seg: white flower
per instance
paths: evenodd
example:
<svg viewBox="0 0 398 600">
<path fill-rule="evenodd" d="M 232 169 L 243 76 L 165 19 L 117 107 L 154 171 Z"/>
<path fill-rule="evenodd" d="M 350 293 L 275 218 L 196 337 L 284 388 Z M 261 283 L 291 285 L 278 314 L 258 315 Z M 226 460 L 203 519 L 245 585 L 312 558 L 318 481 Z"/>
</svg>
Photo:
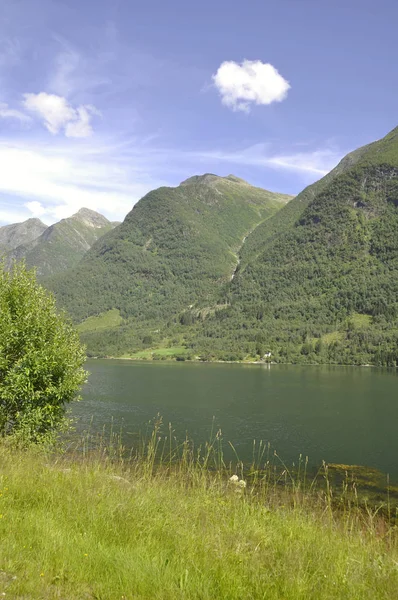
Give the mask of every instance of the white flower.
<svg viewBox="0 0 398 600">
<path fill-rule="evenodd" d="M 239 479 L 237 475 L 235 474 L 231 476 L 229 480 L 233 483 L 238 483 Z"/>
<path fill-rule="evenodd" d="M 239 480 L 238 483 L 239 487 L 244 488 L 246 488 L 246 481 L 242 480 Z"/>
</svg>

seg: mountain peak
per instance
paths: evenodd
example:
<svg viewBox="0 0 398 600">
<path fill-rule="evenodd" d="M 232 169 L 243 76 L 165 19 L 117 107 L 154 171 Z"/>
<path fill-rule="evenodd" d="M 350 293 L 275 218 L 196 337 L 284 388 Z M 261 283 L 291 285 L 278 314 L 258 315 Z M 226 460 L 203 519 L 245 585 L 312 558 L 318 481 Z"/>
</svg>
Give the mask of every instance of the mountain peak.
<svg viewBox="0 0 398 600">
<path fill-rule="evenodd" d="M 14 260 L 24 259 L 28 267 L 36 267 L 38 277 L 45 277 L 59 273 L 74 266 L 100 237 L 115 227 L 113 224 L 100 214 L 87 208 L 82 208 L 77 213 L 54 224 L 49 227 L 42 225 L 38 219 L 31 219 L 23 224 L 25 230 L 31 231 L 38 230 L 37 236 L 33 239 L 29 239 L 27 235 L 22 238 L 21 231 L 18 237 L 19 244 L 12 246 L 9 239 L 2 244 L 2 231 L 0 227 L 0 251 L 4 245 L 7 251 L 6 264 L 10 266 Z"/>
<path fill-rule="evenodd" d="M 211 184 L 223 178 L 211 173 L 205 173 L 207 174 L 200 175 L 196 175 L 192 176 L 180 183 L 181 187 L 182 186 L 197 184 Z"/>
<path fill-rule="evenodd" d="M 24 224 L 23 223 L 29 226 L 35 226 L 44 227 L 48 227 L 38 218 L 32 217 L 30 218 L 29 218 L 22 223 L 20 224 Z"/>
<path fill-rule="evenodd" d="M 9 251 L 14 249 L 21 244 L 25 244 L 30 242 L 39 237 L 48 227 L 40 219 L 34 218 L 29 218 L 23 222 L 7 225 L 0 228 L 0 250 L 5 251 L 3 250 Z"/>
<path fill-rule="evenodd" d="M 224 178 L 222 178 L 233 182 L 236 183 L 248 185 L 250 185 L 247 181 L 232 174 L 230 174 Z"/>
<path fill-rule="evenodd" d="M 97 212 L 93 210 L 83 207 L 78 212 L 74 214 L 71 218 L 76 219 L 91 227 L 96 228 L 100 228 L 111 223 L 104 216 Z"/>
<path fill-rule="evenodd" d="M 242 184 L 249 185 L 247 182 L 231 174 L 225 177 L 220 176 L 210 173 L 206 173 L 202 175 L 195 175 L 181 182 L 180 186 L 193 185 L 200 184 L 209 185 L 213 185 L 216 183 L 226 182 L 230 182 Z"/>
</svg>

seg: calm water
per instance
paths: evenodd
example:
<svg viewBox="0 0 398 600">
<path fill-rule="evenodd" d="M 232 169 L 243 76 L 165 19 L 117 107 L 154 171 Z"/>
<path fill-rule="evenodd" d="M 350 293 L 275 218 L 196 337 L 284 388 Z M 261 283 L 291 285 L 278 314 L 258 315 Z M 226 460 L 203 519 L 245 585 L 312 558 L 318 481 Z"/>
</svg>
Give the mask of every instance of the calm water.
<svg viewBox="0 0 398 600">
<path fill-rule="evenodd" d="M 75 405 L 73 413 L 80 418 L 79 428 L 85 429 L 93 418 L 94 428 L 100 429 L 112 419 L 117 426 L 122 424 L 126 432 L 144 431 L 146 423 L 160 412 L 166 424 L 171 421 L 179 439 L 183 439 L 186 433 L 200 444 L 209 438 L 213 417 L 216 425 L 222 429 L 224 440 L 233 442 L 242 461 L 251 459 L 253 439 L 268 441 L 285 461 L 297 461 L 299 454 L 308 455 L 313 465 L 322 461 L 365 465 L 375 467 L 398 479 L 398 372 L 368 368 L 241 365 L 138 363 L 127 361 L 94 360 L 88 362 L 87 367 L 91 374 L 83 392 L 83 401 Z"/>
</svg>

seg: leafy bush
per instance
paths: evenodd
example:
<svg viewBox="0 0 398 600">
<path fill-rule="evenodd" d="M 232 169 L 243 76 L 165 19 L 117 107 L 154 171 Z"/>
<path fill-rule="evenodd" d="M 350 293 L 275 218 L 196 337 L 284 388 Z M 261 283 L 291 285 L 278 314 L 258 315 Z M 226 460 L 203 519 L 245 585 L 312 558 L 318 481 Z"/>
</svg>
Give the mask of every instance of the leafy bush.
<svg viewBox="0 0 398 600">
<path fill-rule="evenodd" d="M 52 436 L 56 431 L 66 423 L 65 416 L 66 405 L 75 398 L 78 388 L 85 380 L 86 374 L 83 368 L 85 353 L 74 328 L 64 316 L 56 312 L 54 297 L 36 283 L 34 272 L 28 272 L 24 265 L 16 265 L 11 273 L 6 272 L 0 265 L 0 435 L 5 436 L 12 435 L 27 441 L 37 442 Z"/>
</svg>

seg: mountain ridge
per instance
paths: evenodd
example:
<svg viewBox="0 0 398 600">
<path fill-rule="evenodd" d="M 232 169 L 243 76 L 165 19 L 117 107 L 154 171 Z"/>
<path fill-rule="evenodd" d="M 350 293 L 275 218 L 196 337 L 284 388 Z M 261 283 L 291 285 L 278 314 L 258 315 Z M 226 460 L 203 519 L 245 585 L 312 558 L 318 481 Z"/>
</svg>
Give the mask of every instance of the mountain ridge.
<svg viewBox="0 0 398 600">
<path fill-rule="evenodd" d="M 0 227 L 0 252 L 4 253 L 14 249 L 23 243 L 29 243 L 41 235 L 48 227 L 39 219 L 33 217 L 22 222 L 3 226 Z"/>
<path fill-rule="evenodd" d="M 112 223 L 101 214 L 86 208 L 81 208 L 78 212 L 48 227 L 37 237 L 26 244 L 21 244 L 6 254 L 6 265 L 9 269 L 14 261 L 23 259 L 29 268 L 36 268 L 38 277 L 42 278 L 71 268 L 81 259 L 97 239 L 115 227 Z"/>
</svg>

